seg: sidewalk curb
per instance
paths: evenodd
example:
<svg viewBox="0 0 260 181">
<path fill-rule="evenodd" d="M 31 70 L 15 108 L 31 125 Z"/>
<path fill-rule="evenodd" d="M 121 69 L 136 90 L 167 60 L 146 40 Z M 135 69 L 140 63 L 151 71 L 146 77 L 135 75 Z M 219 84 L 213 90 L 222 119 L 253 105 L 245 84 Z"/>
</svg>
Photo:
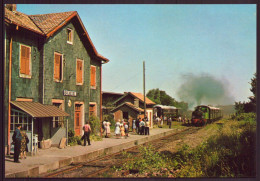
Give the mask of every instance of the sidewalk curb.
<svg viewBox="0 0 260 181">
<path fill-rule="evenodd" d="M 74 162 L 80 162 L 87 161 L 87 160 L 95 158 L 102 155 L 112 154 L 132 147 L 137 145 L 141 145 L 147 142 L 163 137 L 176 132 L 175 128 L 155 135 L 146 136 L 142 138 L 136 140 L 132 140 L 118 145 L 102 148 L 85 154 L 72 157 L 69 157 L 47 164 L 36 166 L 25 171 L 22 171 L 5 175 L 6 178 L 18 178 L 33 177 L 37 177 L 41 174 L 45 173 L 49 171 L 61 168 L 70 164 Z"/>
</svg>

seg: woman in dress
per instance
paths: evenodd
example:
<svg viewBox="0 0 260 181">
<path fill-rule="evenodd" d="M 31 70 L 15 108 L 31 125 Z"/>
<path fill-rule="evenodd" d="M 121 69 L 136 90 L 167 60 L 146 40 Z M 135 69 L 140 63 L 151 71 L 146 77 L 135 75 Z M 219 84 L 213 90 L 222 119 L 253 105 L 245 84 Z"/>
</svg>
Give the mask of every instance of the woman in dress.
<svg viewBox="0 0 260 181">
<path fill-rule="evenodd" d="M 123 124 L 121 124 L 120 127 L 121 134 L 121 138 L 123 138 L 125 135 L 125 129 Z"/>
<path fill-rule="evenodd" d="M 25 158 L 26 160 L 26 152 L 28 152 L 28 148 L 27 144 L 29 143 L 29 140 L 24 128 L 21 130 L 22 139 L 21 142 L 20 155 L 21 159 Z"/>
<path fill-rule="evenodd" d="M 134 134 L 136 131 L 135 132 L 136 128 L 136 120 L 134 118 L 132 122 L 132 129 Z"/>
<path fill-rule="evenodd" d="M 110 126 L 112 124 L 108 121 L 106 123 L 106 127 L 105 125 L 106 129 L 106 137 L 109 138 L 110 136 Z"/>
<path fill-rule="evenodd" d="M 120 134 L 120 122 L 119 124 L 120 120 L 118 120 L 115 125 L 115 132 L 116 138 L 119 138 Z"/>
</svg>

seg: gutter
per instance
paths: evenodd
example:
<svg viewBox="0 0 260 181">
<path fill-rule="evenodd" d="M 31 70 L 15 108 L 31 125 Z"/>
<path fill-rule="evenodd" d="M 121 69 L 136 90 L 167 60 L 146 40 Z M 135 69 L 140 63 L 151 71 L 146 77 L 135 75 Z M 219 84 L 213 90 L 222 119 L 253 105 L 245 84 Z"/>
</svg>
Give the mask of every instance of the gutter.
<svg viewBox="0 0 260 181">
<path fill-rule="evenodd" d="M 102 121 L 103 123 L 102 118 L 103 118 L 102 111 L 102 63 L 101 61 L 100 72 L 100 125 L 101 123 L 100 128 L 100 134 L 102 138 Z"/>
<path fill-rule="evenodd" d="M 10 37 L 11 35 L 10 40 L 10 45 L 9 60 L 9 91 L 8 106 L 8 143 L 7 154 L 10 155 L 10 147 L 11 149 L 10 140 L 10 128 L 11 116 L 10 118 L 11 114 L 11 82 L 12 66 L 12 42 L 13 40 L 11 34 Z"/>
</svg>

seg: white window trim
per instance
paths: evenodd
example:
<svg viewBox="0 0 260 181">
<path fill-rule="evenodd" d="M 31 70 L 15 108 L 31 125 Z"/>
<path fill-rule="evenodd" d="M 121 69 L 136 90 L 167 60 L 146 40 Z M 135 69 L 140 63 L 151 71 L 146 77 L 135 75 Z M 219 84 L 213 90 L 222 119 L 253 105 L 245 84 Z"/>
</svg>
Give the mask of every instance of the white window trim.
<svg viewBox="0 0 260 181">
<path fill-rule="evenodd" d="M 83 85 L 84 81 L 84 61 L 81 59 L 77 58 L 76 61 L 76 85 Z M 82 61 L 82 83 L 78 83 L 77 80 L 77 63 L 78 59 L 80 61 Z"/>
<path fill-rule="evenodd" d="M 64 70 L 63 63 L 64 59 L 63 54 L 56 52 L 54 52 L 53 63 L 54 67 L 53 65 L 53 78 L 55 82 L 59 82 L 62 83 L 63 81 L 63 74 Z M 55 54 L 60 55 L 61 55 L 62 59 L 61 63 L 62 65 L 61 70 L 62 68 L 61 72 L 62 70 L 61 76 L 61 80 L 55 79 L 54 75 L 55 67 Z"/>
<path fill-rule="evenodd" d="M 70 30 L 71 32 L 71 40 L 73 41 L 68 41 L 67 39 L 67 43 L 73 45 L 74 36 L 74 32 L 73 29 L 69 28 L 66 29 L 66 33 L 69 32 L 67 30 Z"/>
<path fill-rule="evenodd" d="M 90 88 L 92 89 L 96 89 L 97 85 L 96 87 L 97 84 L 97 80 L 96 82 L 97 76 L 97 66 L 95 66 L 91 65 L 90 68 Z M 91 86 L 91 67 L 95 67 L 96 71 L 95 78 L 95 86 Z"/>
<path fill-rule="evenodd" d="M 26 78 L 27 78 L 31 79 L 32 75 L 31 74 L 32 70 L 31 72 L 32 68 L 31 57 L 31 47 L 23 44 L 20 44 L 20 45 L 19 49 L 20 47 L 19 54 L 19 77 Z M 28 54 L 30 54 L 29 59 L 29 75 L 25 74 L 22 74 L 20 70 L 21 68 L 21 47 L 23 46 L 28 47 L 30 49 L 30 53 Z"/>
<path fill-rule="evenodd" d="M 95 115 L 97 118 L 97 103 L 95 102 L 89 102 L 89 108 L 90 106 L 90 105 L 94 105 L 95 107 Z M 90 117 L 90 113 L 89 111 L 89 115 Z"/>
</svg>

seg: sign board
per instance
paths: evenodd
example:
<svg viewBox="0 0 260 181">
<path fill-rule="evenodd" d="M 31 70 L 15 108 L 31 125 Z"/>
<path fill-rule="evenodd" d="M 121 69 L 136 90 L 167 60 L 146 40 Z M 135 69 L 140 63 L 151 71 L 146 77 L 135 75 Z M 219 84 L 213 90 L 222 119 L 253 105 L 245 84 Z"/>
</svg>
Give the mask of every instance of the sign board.
<svg viewBox="0 0 260 181">
<path fill-rule="evenodd" d="M 64 96 L 72 96 L 76 97 L 77 96 L 77 92 L 76 91 L 72 91 L 64 90 L 63 92 Z"/>
</svg>

